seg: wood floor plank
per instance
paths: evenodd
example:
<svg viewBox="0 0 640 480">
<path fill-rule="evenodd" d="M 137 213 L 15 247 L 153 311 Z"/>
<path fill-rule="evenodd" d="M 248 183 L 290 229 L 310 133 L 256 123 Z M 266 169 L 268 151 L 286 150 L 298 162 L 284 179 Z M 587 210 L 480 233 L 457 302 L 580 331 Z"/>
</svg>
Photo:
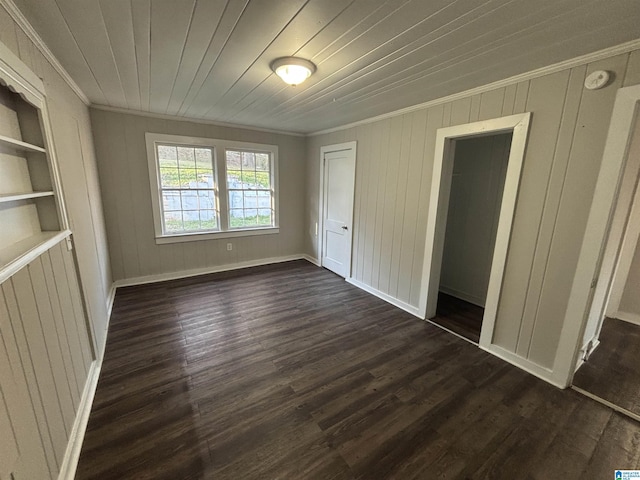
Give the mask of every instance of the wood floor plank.
<svg viewBox="0 0 640 480">
<path fill-rule="evenodd" d="M 350 285 L 331 273 L 301 260 L 280 264 L 117 290 L 103 366 L 78 467 L 77 479 L 207 479 L 224 480 L 307 479 L 362 480 L 450 478 L 454 479 L 551 478 L 558 471 L 563 478 L 609 478 L 614 468 L 639 468 L 640 425 L 572 391 L 560 391 L 435 326 L 420 320 Z"/>
</svg>

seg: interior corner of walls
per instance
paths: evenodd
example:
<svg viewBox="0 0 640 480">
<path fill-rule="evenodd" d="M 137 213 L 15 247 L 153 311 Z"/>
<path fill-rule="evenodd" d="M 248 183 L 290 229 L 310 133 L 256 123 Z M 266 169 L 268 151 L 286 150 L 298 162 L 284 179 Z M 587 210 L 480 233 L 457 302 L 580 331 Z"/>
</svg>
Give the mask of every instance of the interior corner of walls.
<svg viewBox="0 0 640 480">
<path fill-rule="evenodd" d="M 309 262 L 319 267 L 321 266 L 319 261 L 318 258 L 308 254 L 303 254 L 303 256 L 302 257 Z"/>
<path fill-rule="evenodd" d="M 617 311 L 612 315 L 612 319 L 613 318 L 624 321 L 631 324 L 640 325 L 640 314 L 621 311 Z"/>
<path fill-rule="evenodd" d="M 367 284 L 355 279 L 351 277 L 344 279 L 352 285 L 373 295 L 388 303 L 401 309 L 422 320 L 423 320 L 418 307 L 409 304 L 399 299 L 381 291 Z"/>
</svg>

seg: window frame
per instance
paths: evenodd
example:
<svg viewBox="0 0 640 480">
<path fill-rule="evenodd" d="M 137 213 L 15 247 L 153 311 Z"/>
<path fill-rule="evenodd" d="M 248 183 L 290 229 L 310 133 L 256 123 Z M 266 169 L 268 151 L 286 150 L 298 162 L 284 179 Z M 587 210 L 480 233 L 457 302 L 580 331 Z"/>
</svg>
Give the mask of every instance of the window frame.
<svg viewBox="0 0 640 480">
<path fill-rule="evenodd" d="M 279 233 L 279 197 L 278 174 L 278 145 L 273 145 L 208 138 L 146 132 L 145 136 L 148 164 L 155 237 L 156 244 L 162 244 L 259 235 Z M 214 191 L 216 203 L 218 229 L 189 232 L 182 232 L 173 234 L 163 232 L 162 189 L 157 149 L 158 144 L 164 145 L 189 146 L 198 148 L 205 147 L 211 148 L 213 153 Z M 226 150 L 245 151 L 270 154 L 270 172 L 273 210 L 273 225 L 244 227 L 231 229 L 229 225 L 230 217 L 228 198 L 226 167 Z"/>
</svg>

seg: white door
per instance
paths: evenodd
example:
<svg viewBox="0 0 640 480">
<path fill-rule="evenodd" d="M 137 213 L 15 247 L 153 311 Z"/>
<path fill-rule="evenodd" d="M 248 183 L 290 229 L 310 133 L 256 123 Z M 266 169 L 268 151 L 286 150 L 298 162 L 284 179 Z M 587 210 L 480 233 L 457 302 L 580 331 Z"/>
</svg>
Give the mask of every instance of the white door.
<svg viewBox="0 0 640 480">
<path fill-rule="evenodd" d="M 332 152 L 328 147 L 322 148 L 323 168 L 323 203 L 321 260 L 324 267 L 345 278 L 350 277 L 354 191 L 355 173 L 355 147 Z"/>
</svg>

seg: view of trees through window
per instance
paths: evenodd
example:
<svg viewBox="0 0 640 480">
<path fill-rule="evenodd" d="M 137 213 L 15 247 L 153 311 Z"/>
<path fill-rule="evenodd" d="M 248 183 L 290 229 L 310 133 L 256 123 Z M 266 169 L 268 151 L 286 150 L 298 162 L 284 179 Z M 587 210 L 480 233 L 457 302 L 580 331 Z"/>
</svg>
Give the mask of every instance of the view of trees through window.
<svg viewBox="0 0 640 480">
<path fill-rule="evenodd" d="M 273 204 L 270 153 L 233 150 L 226 150 L 226 177 L 229 207 L 229 228 L 270 226 L 274 224 L 274 213 Z"/>
</svg>

